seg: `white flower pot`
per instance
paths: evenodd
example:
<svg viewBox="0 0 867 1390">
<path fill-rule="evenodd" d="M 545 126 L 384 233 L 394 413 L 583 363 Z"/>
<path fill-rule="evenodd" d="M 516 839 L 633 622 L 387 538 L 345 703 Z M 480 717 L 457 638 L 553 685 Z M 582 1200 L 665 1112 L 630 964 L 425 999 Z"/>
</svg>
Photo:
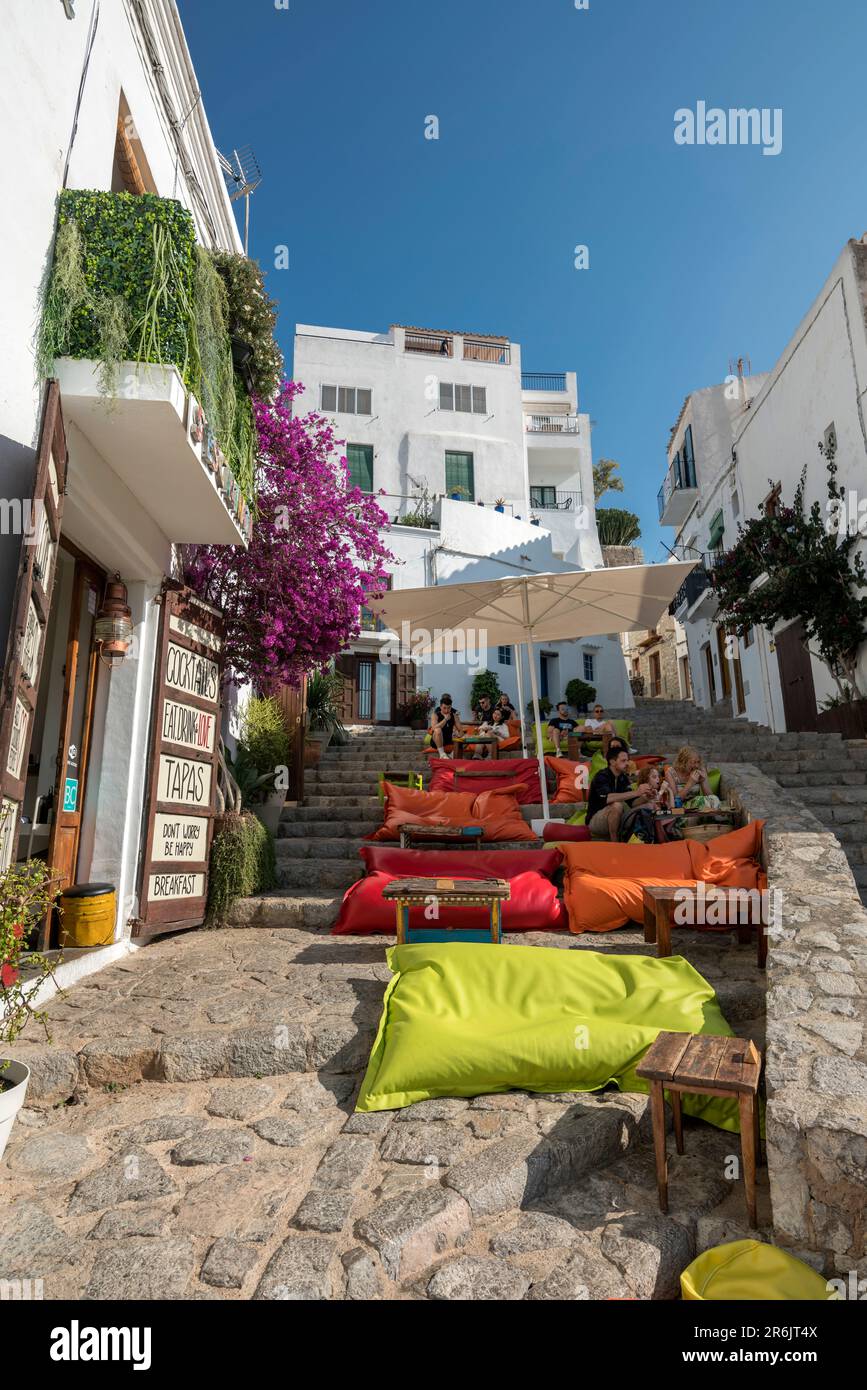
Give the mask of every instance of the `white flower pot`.
<svg viewBox="0 0 867 1390">
<path fill-rule="evenodd" d="M 268 831 L 272 837 L 276 839 L 281 815 L 285 804 L 286 796 L 285 791 L 269 793 L 265 801 L 252 805 L 251 809 Z"/>
<path fill-rule="evenodd" d="M 23 1064 L 15 1061 L 10 1061 L 4 1065 L 4 1059 L 0 1056 L 0 1077 L 7 1087 L 0 1092 L 0 1157 L 1 1159 L 16 1116 L 23 1105 L 30 1076 L 30 1069 Z"/>
</svg>

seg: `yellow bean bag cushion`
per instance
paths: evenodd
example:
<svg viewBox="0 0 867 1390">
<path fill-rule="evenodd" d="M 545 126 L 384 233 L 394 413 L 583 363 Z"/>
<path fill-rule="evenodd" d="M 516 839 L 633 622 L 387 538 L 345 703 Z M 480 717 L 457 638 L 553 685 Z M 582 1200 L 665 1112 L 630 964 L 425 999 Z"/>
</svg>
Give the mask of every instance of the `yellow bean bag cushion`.
<svg viewBox="0 0 867 1390">
<path fill-rule="evenodd" d="M 801 1301 L 833 1301 L 838 1297 L 834 1291 L 829 1292 L 827 1280 L 806 1264 L 784 1250 L 756 1240 L 746 1239 L 715 1247 L 698 1256 L 680 1276 L 683 1300 L 720 1301 L 790 1300 Z"/>
</svg>

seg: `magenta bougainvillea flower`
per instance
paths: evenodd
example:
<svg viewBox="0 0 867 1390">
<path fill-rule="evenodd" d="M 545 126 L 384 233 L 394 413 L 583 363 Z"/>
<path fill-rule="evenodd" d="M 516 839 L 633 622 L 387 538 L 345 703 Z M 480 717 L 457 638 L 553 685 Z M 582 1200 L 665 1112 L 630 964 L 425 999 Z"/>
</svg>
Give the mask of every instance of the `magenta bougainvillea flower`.
<svg viewBox="0 0 867 1390">
<path fill-rule="evenodd" d="M 338 449 L 332 424 L 319 415 L 294 416 L 291 403 L 303 386 L 285 380 L 273 402 L 253 402 L 258 440 L 257 514 L 249 547 L 187 546 L 184 556 L 184 578 L 203 598 L 223 609 L 226 623 L 226 661 L 240 682 L 252 682 L 264 690 L 279 684 L 298 685 L 305 674 L 320 668 L 359 634 L 361 610 L 367 600 L 387 587 L 386 561 L 392 558 L 380 539 L 380 529 L 389 520 L 372 496 L 349 484 L 346 462 Z"/>
</svg>

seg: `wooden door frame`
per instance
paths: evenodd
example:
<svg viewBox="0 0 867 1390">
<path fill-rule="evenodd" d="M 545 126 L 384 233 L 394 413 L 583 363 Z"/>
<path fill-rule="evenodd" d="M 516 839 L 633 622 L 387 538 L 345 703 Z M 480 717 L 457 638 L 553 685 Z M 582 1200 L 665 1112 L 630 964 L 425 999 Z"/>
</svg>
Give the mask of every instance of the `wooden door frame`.
<svg viewBox="0 0 867 1390">
<path fill-rule="evenodd" d="M 793 732 L 809 732 L 818 729 L 818 712 L 812 668 L 812 661 L 809 649 L 798 634 L 803 632 L 803 622 L 799 619 L 774 635 L 778 672 L 786 730 Z M 781 655 L 781 639 L 783 640 L 782 655 L 785 656 L 787 647 L 799 647 L 803 657 L 801 675 L 795 674 L 795 679 L 787 682 Z M 800 717 L 790 694 L 787 700 L 787 691 L 800 681 L 804 681 L 804 695 L 810 692 L 803 705 L 804 719 Z"/>
<path fill-rule="evenodd" d="M 728 634 L 723 626 L 718 625 L 715 630 L 716 634 L 716 641 L 720 672 L 720 679 L 722 691 L 721 700 L 731 699 L 733 688 L 728 656 L 726 651 L 728 639 Z"/>
<path fill-rule="evenodd" d="M 705 662 L 705 671 L 709 684 L 708 691 L 709 703 L 711 708 L 716 701 L 716 683 L 713 668 L 713 659 L 712 646 L 709 640 L 702 644 L 702 650 L 704 654 Z"/>
<path fill-rule="evenodd" d="M 77 808 L 75 812 L 63 812 L 63 804 L 68 750 L 74 706 L 74 694 L 81 656 L 79 648 L 79 629 L 81 617 L 81 606 L 88 580 L 98 594 L 103 593 L 108 574 L 75 547 L 67 544 L 61 535 L 60 547 L 74 560 L 73 584 L 66 644 L 59 739 L 55 763 L 55 800 L 54 815 L 46 853 L 47 862 L 53 869 L 60 830 L 74 830 L 74 837 L 70 856 L 71 870 L 70 883 L 75 882 L 84 804 L 86 794 L 99 654 L 93 642 L 88 655 L 88 669 L 79 764 Z"/>
</svg>

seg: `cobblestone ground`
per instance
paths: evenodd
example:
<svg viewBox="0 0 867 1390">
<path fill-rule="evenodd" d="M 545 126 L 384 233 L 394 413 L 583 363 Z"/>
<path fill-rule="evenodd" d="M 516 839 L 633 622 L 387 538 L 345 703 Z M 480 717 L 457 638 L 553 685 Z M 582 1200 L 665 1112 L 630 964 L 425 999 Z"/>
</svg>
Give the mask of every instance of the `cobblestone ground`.
<svg viewBox="0 0 867 1390">
<path fill-rule="evenodd" d="M 10 1050 L 34 1069 L 30 1092 L 0 1167 L 0 1279 L 42 1279 L 46 1299 L 487 1299 L 666 1298 L 678 1296 L 678 1274 L 700 1248 L 747 1234 L 741 1184 L 726 1178 L 726 1157 L 739 1151 L 736 1137 L 687 1121 L 686 1154 L 670 1161 L 670 1215 L 659 1214 L 645 1095 L 509 1095 L 423 1102 L 398 1113 L 354 1115 L 353 1105 L 375 1031 L 386 981 L 385 938 L 336 938 L 307 931 L 246 929 L 191 933 L 158 941 L 74 987 L 50 1008 L 53 1044 L 22 1044 Z M 683 932 L 682 952 L 714 985 L 734 1031 L 761 1039 L 764 984 L 752 949 Z M 509 938 L 522 944 L 628 952 L 645 950 L 640 932 L 628 930 L 603 939 L 532 935 Z M 766 1183 L 760 1174 L 760 1215 L 767 1219 Z"/>
</svg>

